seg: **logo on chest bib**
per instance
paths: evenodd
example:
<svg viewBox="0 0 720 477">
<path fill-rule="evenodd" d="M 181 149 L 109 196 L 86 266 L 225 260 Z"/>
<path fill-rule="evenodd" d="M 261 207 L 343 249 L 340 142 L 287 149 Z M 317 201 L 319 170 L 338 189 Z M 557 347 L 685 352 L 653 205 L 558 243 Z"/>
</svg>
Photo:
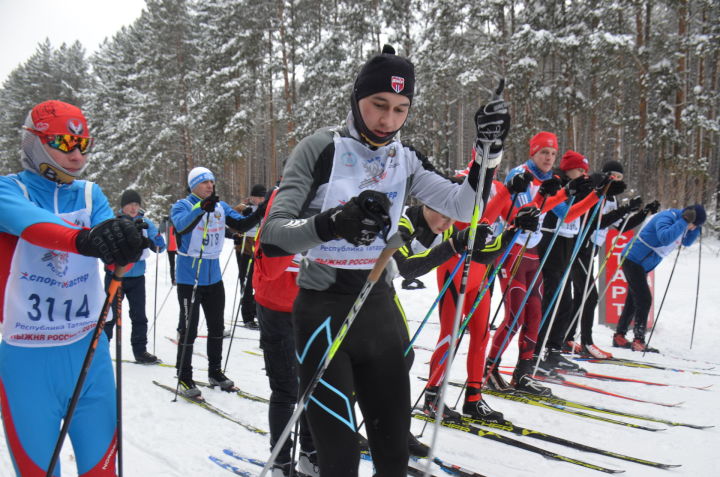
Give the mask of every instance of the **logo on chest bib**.
<svg viewBox="0 0 720 477">
<path fill-rule="evenodd" d="M 69 260 L 69 253 L 67 252 L 50 250 L 42 256 L 42 262 L 46 265 L 48 269 L 58 277 L 64 277 L 68 270 Z"/>
</svg>

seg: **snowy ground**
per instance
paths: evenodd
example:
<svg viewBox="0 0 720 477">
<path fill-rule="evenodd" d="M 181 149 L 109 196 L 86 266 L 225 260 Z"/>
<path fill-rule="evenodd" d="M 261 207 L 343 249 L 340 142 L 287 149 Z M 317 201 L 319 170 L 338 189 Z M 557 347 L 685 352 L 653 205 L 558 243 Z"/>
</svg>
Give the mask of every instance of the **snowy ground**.
<svg viewBox="0 0 720 477">
<path fill-rule="evenodd" d="M 268 457 L 269 438 L 254 434 L 183 400 L 173 403 L 169 392 L 152 385 L 152 379 L 174 386 L 174 368 L 125 364 L 123 368 L 125 476 L 227 476 L 232 474 L 207 460 L 210 454 L 231 461 L 221 450 L 229 446 L 257 459 Z M 659 470 L 522 437 L 523 441 L 605 467 L 624 469 L 627 476 L 718 476 L 716 452 L 720 449 L 720 428 L 701 430 L 633 421 L 666 430 L 659 432 L 648 432 L 582 418 L 487 396 L 489 404 L 517 424 L 609 450 L 666 463 L 683 465 L 674 470 Z M 715 367 L 707 372 L 720 374 L 720 357 L 717 352 L 720 341 L 720 294 L 715 294 L 720 272 L 720 243 L 706 239 L 703 249 L 702 282 L 693 350 L 689 350 L 697 274 L 698 246 L 683 251 L 652 344 L 664 351 L 663 355 L 646 355 L 645 359 L 683 369 Z M 708 390 L 612 383 L 574 378 L 578 382 L 633 396 L 665 402 L 684 402 L 679 408 L 666 408 L 553 385 L 553 391 L 560 396 L 599 405 L 688 423 L 720 425 L 720 376 L 587 364 L 588 371 L 684 385 L 714 385 Z M 601 475 L 568 463 L 547 460 L 535 454 L 449 429 L 441 429 L 436 455 L 491 477 L 553 476 L 558 477 Z M 227 373 L 243 390 L 265 396 L 270 394 L 258 345 L 258 332 L 238 327 Z M 155 353 L 166 362 L 173 362 L 176 347 L 166 337 L 174 337 L 178 312 L 175 290 L 170 287 L 166 256 L 160 255 L 157 306 L 170 296 L 158 314 Z M 243 421 L 268 430 L 266 405 L 208 389 L 202 391 L 209 401 Z M 436 296 L 433 273 L 423 278 L 428 288 L 414 291 L 398 290 L 413 331 Z M 410 381 L 416 398 L 423 385 L 415 376 L 426 376 L 430 352 L 419 348 Z M 610 349 L 611 329 L 598 325 L 595 330 L 595 343 L 620 357 L 640 359 L 638 353 Z M 227 300 L 225 321 L 230 324 L 237 263 L 231 258 L 225 274 Z M 438 328 L 435 315 L 422 332 L 417 344 L 432 349 Z M 71 445 L 67 441 L 62 456 L 63 476 L 76 475 Z M 148 316 L 153 319 L 154 255 L 148 262 Z M 659 267 L 656 278 L 657 291 L 665 289 L 674 254 Z M 0 440 L 0 476 L 14 475 L 4 440 Z M 450 375 L 459 382 L 465 379 L 464 349 Z M 206 360 L 195 356 L 196 379 L 205 379 Z M 505 363 L 512 363 L 518 349 L 513 342 L 506 353 Z M 458 396 L 458 388 L 450 388 L 447 402 L 454 404 Z M 360 476 L 372 476 L 371 465 L 362 462 Z M 433 432 L 429 426 L 420 439 L 429 443 Z M 233 247 L 228 242 L 221 261 L 225 263 Z M 125 331 L 123 348 L 129 352 L 129 330 Z M 413 431 L 420 434 L 423 423 L 414 421 Z M 235 461 L 241 467 L 255 472 L 258 468 Z M 199 339 L 195 351 L 204 352 L 203 339 Z M 662 293 L 657 293 L 656 310 Z M 150 351 L 154 350 L 150 331 Z"/>
</svg>

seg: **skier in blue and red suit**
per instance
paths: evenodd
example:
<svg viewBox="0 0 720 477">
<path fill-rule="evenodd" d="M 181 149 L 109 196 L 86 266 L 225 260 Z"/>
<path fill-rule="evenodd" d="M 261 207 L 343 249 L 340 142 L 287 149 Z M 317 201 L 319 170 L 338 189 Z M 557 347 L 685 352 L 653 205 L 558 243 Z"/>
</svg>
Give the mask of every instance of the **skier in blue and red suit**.
<svg viewBox="0 0 720 477">
<path fill-rule="evenodd" d="M 78 107 L 53 99 L 36 105 L 27 116 L 22 133 L 21 161 L 25 171 L 0 177 L 0 200 L 4 207 L 0 225 L 0 318 L 0 405 L 6 438 L 17 476 L 32 477 L 45 475 L 76 383 L 105 297 L 97 260 L 101 258 L 107 264 L 126 265 L 138 259 L 147 242 L 133 222 L 115 217 L 101 188 L 92 182 L 75 179 L 84 171 L 92 144 L 85 117 Z M 115 387 L 107 337 L 102 332 L 69 430 L 80 477 L 115 477 L 116 431 Z M 59 462 L 53 475 L 61 475 Z"/>
</svg>

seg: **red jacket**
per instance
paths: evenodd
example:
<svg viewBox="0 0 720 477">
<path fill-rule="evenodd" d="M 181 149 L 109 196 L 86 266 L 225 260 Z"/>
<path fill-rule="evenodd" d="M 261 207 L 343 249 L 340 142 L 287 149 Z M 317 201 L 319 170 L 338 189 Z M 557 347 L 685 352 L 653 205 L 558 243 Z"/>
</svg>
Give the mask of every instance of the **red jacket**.
<svg viewBox="0 0 720 477">
<path fill-rule="evenodd" d="M 282 312 L 291 312 L 293 304 L 299 290 L 296 281 L 298 273 L 298 264 L 294 261 L 297 256 L 268 257 L 263 254 L 260 241 L 256 241 L 254 257 L 253 285 L 256 302 L 269 309 Z M 269 214 L 277 189 L 276 189 L 270 197 L 265 217 Z M 261 229 L 257 234 L 260 235 Z"/>
</svg>

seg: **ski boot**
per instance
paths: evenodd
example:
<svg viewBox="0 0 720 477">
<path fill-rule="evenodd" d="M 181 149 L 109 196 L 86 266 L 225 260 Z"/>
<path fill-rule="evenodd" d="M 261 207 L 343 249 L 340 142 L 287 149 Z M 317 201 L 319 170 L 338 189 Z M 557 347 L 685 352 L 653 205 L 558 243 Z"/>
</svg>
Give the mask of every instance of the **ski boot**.
<svg viewBox="0 0 720 477">
<path fill-rule="evenodd" d="M 633 351 L 646 352 L 659 353 L 658 349 L 647 346 L 644 339 L 636 337 L 633 341 L 631 345 L 631 350 Z"/>
<path fill-rule="evenodd" d="M 156 356 L 146 351 L 138 353 L 134 353 L 135 361 L 141 364 L 153 364 L 161 362 Z"/>
<path fill-rule="evenodd" d="M 628 349 L 632 346 L 630 341 L 629 341 L 625 338 L 624 334 L 619 333 L 615 333 L 613 336 L 613 341 L 612 343 L 613 347 L 624 348 Z"/>
<path fill-rule="evenodd" d="M 421 442 L 410 432 L 408 434 L 408 449 L 411 456 L 423 458 L 429 454 L 429 447 Z"/>
<path fill-rule="evenodd" d="M 543 368 L 545 370 L 551 370 L 556 369 L 570 371 L 583 371 L 583 369 L 576 363 L 562 356 L 560 350 L 548 348 L 546 351 L 544 359 L 540 360 L 539 368 Z"/>
<path fill-rule="evenodd" d="M 434 418 L 436 417 L 437 407 L 437 403 L 439 388 L 438 386 L 430 386 L 426 388 L 425 395 L 425 399 L 422 411 L 427 415 Z M 459 421 L 461 417 L 460 413 L 445 405 L 442 417 L 443 420 L 450 420 Z"/>
<path fill-rule="evenodd" d="M 505 421 L 502 413 L 493 410 L 482 398 L 480 388 L 468 386 L 466 389 L 465 397 L 465 401 L 462 409 L 463 415 L 471 418 L 488 422 L 499 423 L 504 423 Z"/>
<path fill-rule="evenodd" d="M 486 378 L 485 387 L 488 389 L 500 392 L 504 392 L 511 391 L 513 388 L 505 380 L 499 371 L 499 362 L 495 364 L 488 363 L 485 369 L 485 373 Z"/>
<path fill-rule="evenodd" d="M 563 344 L 562 348 L 562 352 L 569 354 L 578 354 L 582 353 L 583 348 L 581 344 L 573 340 L 568 340 Z"/>
<path fill-rule="evenodd" d="M 551 396 L 552 394 L 550 388 L 542 385 L 536 380 L 531 375 L 534 365 L 534 359 L 520 359 L 517 364 L 510 384 L 518 391 L 524 392 L 541 396 Z"/>
<path fill-rule="evenodd" d="M 582 356 L 589 357 L 596 359 L 612 359 L 614 355 L 598 348 L 595 344 L 585 345 L 583 351 Z"/>
<path fill-rule="evenodd" d="M 191 376 L 188 376 L 179 378 L 179 393 L 186 397 L 190 399 L 197 400 L 202 400 L 201 393 Z"/>
<path fill-rule="evenodd" d="M 209 379 L 209 384 L 212 386 L 219 386 L 221 390 L 229 392 L 237 391 L 237 389 L 234 385 L 234 382 L 227 377 L 222 371 L 221 369 L 214 369 L 209 371 L 208 375 Z"/>
<path fill-rule="evenodd" d="M 298 474 L 308 477 L 319 477 L 320 475 L 319 468 L 316 451 L 309 451 L 301 450 L 300 453 L 297 466 Z"/>
</svg>

